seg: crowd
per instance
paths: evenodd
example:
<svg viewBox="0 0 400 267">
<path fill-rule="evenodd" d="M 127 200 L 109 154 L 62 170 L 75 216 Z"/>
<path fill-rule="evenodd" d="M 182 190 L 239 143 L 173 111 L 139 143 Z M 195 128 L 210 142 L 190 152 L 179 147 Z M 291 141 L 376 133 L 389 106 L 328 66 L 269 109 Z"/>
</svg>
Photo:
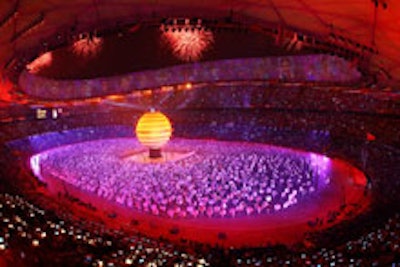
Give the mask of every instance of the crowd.
<svg viewBox="0 0 400 267">
<path fill-rule="evenodd" d="M 19 84 L 28 95 L 42 97 L 46 95 L 46 99 L 75 99 L 113 94 L 118 91 L 128 93 L 133 90 L 141 90 L 151 88 L 159 88 L 165 85 L 173 85 L 184 84 L 188 82 L 197 83 L 215 83 L 229 81 L 258 81 L 262 80 L 267 82 L 280 80 L 287 82 L 297 82 L 301 81 L 323 83 L 355 84 L 360 78 L 360 73 L 343 59 L 338 57 L 326 55 L 301 55 L 303 56 L 280 57 L 243 58 L 202 62 L 191 64 L 177 65 L 161 69 L 141 71 L 123 75 L 93 79 L 50 79 L 24 72 L 20 76 Z M 291 65 L 285 68 L 279 65 L 285 61 Z M 321 64 L 329 64 L 329 68 L 320 68 Z M 50 92 L 46 91 L 46 88 L 55 88 Z M 297 68 L 300 64 L 303 68 Z"/>
<path fill-rule="evenodd" d="M 237 108 L 241 109 L 248 108 L 261 108 L 287 110 L 301 110 L 331 112 L 348 112 L 390 114 L 399 114 L 398 105 L 399 94 L 395 91 L 391 92 L 368 89 L 361 89 L 344 86 L 312 86 L 305 84 L 265 84 L 255 81 L 244 84 L 211 84 L 195 87 L 189 90 L 161 91 L 155 90 L 152 94 L 135 97 L 128 97 L 127 102 L 133 105 L 142 106 L 146 106 L 150 103 L 160 103 L 160 108 L 167 109 L 194 109 Z"/>
<path fill-rule="evenodd" d="M 39 160 L 33 164 L 41 177 L 57 177 L 85 191 L 95 193 L 101 197 L 144 212 L 173 218 L 182 217 L 235 217 L 269 213 L 287 208 L 295 204 L 305 196 L 312 193 L 325 183 L 317 181 L 322 177 L 317 166 L 313 165 L 308 154 L 279 149 L 263 145 L 226 142 L 179 139 L 172 141 L 167 148 L 176 151 L 190 151 L 194 153 L 183 159 L 158 163 L 145 164 L 138 162 L 125 155 L 130 151 L 140 150 L 140 145 L 133 139 L 110 139 L 76 144 L 50 150 L 36 156 Z"/>
<path fill-rule="evenodd" d="M 309 237 L 304 243 L 291 248 L 281 245 L 247 249 L 223 249 L 185 242 L 178 246 L 164 240 L 144 237 L 139 234 L 129 234 L 108 229 L 104 224 L 74 218 L 64 206 L 64 216 L 56 214 L 44 204 L 38 201 L 27 201 L 26 197 L 32 198 L 34 187 L 22 197 L 15 194 L 8 188 L 4 188 L 6 180 L 16 187 L 20 186 L 16 178 L 15 155 L 3 158 L 5 152 L 1 152 L 0 169 L 1 187 L 4 193 L 0 194 L 0 263 L 3 258 L 12 266 L 123 266 L 128 265 L 141 266 L 319 266 L 395 266 L 400 264 L 399 238 L 400 232 L 399 194 L 400 188 L 399 174 L 400 142 L 398 117 L 384 116 L 368 116 L 360 114 L 343 113 L 266 110 L 190 110 L 170 111 L 172 119 L 176 124 L 175 134 L 184 137 L 231 139 L 274 143 L 323 152 L 331 156 L 343 158 L 362 169 L 372 179 L 372 193 L 377 205 L 368 212 L 369 216 L 342 223 L 338 226 Z M 1 125 L 0 138 L 2 143 L 9 140 L 47 131 L 61 131 L 57 134 L 49 135 L 44 141 L 32 140 L 21 143 L 23 148 L 31 152 L 37 152 L 51 141 L 55 146 L 67 144 L 60 141 L 69 129 L 85 126 L 119 124 L 128 125 L 121 135 L 118 128 L 109 127 L 110 133 L 101 137 L 125 137 L 132 127 L 132 118 L 138 114 L 126 109 L 116 109 L 111 112 L 80 115 L 77 108 L 75 115 L 53 121 L 26 121 L 8 122 Z M 96 137 L 100 127 L 91 127 L 81 132 L 81 138 L 71 140 L 86 141 Z M 376 135 L 376 141 L 366 142 L 366 131 Z M 353 103 L 355 109 L 361 110 L 365 96 L 360 97 L 359 102 Z M 362 149 L 368 151 L 366 165 L 362 165 Z M 301 100 L 298 106 L 306 105 Z M 219 116 L 215 117 L 215 112 L 220 112 Z M 73 234 L 68 233 L 73 226 Z M 238 123 L 245 121 L 247 126 Z M 260 130 L 264 132 L 263 136 L 259 135 Z M 256 131 L 250 130 L 257 125 Z"/>
<path fill-rule="evenodd" d="M 69 214 L 65 213 L 60 216 L 40 208 L 20 196 L 0 192 L 0 257 L 17 267 L 28 266 L 103 266 L 111 267 L 118 266 L 136 266 L 140 265 L 147 266 L 210 266 L 204 258 L 198 258 L 191 254 L 188 254 L 161 240 L 150 239 L 136 234 L 128 235 L 120 231 L 107 229 L 103 224 L 91 221 L 78 220 Z M 8 249 L 14 247 L 19 249 L 12 254 L 6 253 Z"/>
<path fill-rule="evenodd" d="M 300 244 L 293 247 L 287 247 L 283 245 L 272 245 L 268 247 L 248 249 L 223 248 L 213 247 L 196 243 L 186 242 L 174 245 L 163 239 L 146 238 L 138 233 L 134 234 L 121 231 L 108 229 L 104 224 L 92 221 L 80 220 L 67 213 L 60 215 L 38 207 L 20 196 L 7 193 L 0 193 L 0 259 L 4 266 L 43 266 L 105 266 L 109 267 L 120 266 L 236 266 L 386 266 L 397 266 L 400 262 L 400 222 L 400 212 L 389 216 L 385 213 L 374 216 L 373 225 L 356 224 L 360 233 L 357 237 L 347 236 L 346 240 L 338 245 L 327 242 L 323 245 L 315 246 Z M 332 229 L 332 235 L 337 232 L 344 229 Z M 338 232 L 342 237 L 346 232 Z"/>
</svg>

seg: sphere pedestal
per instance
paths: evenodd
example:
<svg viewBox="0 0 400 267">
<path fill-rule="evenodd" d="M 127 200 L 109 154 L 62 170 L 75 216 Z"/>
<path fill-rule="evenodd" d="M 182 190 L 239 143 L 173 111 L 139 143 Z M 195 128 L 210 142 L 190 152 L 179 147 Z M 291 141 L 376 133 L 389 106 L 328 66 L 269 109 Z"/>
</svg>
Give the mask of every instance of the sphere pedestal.
<svg viewBox="0 0 400 267">
<path fill-rule="evenodd" d="M 176 162 L 190 157 L 195 154 L 195 151 L 188 150 L 182 149 L 168 148 L 164 148 L 161 154 L 157 151 L 151 150 L 149 151 L 140 149 L 131 151 L 125 155 L 120 158 L 123 160 L 131 161 L 144 164 L 157 164 L 171 162 Z"/>
<path fill-rule="evenodd" d="M 154 159 L 162 158 L 161 149 L 150 149 L 149 152 L 149 158 Z"/>
</svg>

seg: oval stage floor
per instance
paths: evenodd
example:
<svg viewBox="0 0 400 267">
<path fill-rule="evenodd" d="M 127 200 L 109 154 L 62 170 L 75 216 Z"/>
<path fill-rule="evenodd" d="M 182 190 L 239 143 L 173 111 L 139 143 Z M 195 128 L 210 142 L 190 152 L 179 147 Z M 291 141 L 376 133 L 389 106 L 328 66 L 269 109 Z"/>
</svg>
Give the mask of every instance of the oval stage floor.
<svg viewBox="0 0 400 267">
<path fill-rule="evenodd" d="M 367 208 L 370 202 L 369 196 L 365 190 L 367 181 L 363 173 L 349 164 L 339 159 L 331 159 L 318 154 L 254 143 L 231 142 L 211 140 L 174 139 L 165 149 L 165 159 L 157 162 L 143 160 L 143 150 L 134 138 L 117 138 L 92 141 L 63 146 L 44 151 L 31 157 L 30 164 L 35 175 L 47 184 L 47 192 L 69 207 L 80 216 L 101 220 L 111 227 L 179 241 L 186 240 L 237 247 L 258 246 L 274 243 L 292 244 L 303 240 L 305 233 L 323 229 L 355 216 Z"/>
</svg>

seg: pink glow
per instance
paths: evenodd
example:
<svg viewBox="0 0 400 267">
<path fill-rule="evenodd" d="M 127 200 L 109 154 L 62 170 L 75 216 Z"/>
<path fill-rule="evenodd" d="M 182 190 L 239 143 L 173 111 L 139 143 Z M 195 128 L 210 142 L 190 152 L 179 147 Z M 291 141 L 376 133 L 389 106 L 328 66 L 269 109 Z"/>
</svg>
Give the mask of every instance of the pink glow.
<svg viewBox="0 0 400 267">
<path fill-rule="evenodd" d="M 318 174 L 321 183 L 323 184 L 320 183 L 320 185 L 326 185 L 330 183 L 331 162 L 331 161 L 327 156 L 313 153 L 309 153 L 309 157 L 310 159 L 311 165 L 313 168 Z"/>
<path fill-rule="evenodd" d="M 52 56 L 52 52 L 46 52 L 38 57 L 30 63 L 26 65 L 27 70 L 31 73 L 37 73 L 45 67 L 51 65 L 53 57 Z"/>
<path fill-rule="evenodd" d="M 33 155 L 30 159 L 30 166 L 32 171 L 36 177 L 41 178 L 40 158 L 41 155 L 39 154 L 35 154 L 37 155 Z"/>
<path fill-rule="evenodd" d="M 177 30 L 172 31 L 172 29 L 167 30 L 162 32 L 162 38 L 167 44 L 170 48 L 175 56 L 181 60 L 188 62 L 193 61 L 197 61 L 201 58 L 203 54 L 210 46 L 214 41 L 214 37 L 212 32 L 203 28 L 190 28 L 188 27 Z"/>
</svg>

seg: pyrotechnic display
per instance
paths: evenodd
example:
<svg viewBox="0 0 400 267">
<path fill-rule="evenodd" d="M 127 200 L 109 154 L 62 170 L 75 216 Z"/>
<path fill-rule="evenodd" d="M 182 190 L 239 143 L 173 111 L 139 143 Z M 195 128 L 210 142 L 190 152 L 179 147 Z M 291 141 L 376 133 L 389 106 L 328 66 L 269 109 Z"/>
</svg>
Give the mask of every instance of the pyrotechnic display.
<svg viewBox="0 0 400 267">
<path fill-rule="evenodd" d="M 91 35 L 90 35 L 86 36 L 81 36 L 84 37 L 74 42 L 72 46 L 72 50 L 75 55 L 81 56 L 86 58 L 95 56 L 99 53 L 102 47 L 103 43 L 103 38 Z"/>
<path fill-rule="evenodd" d="M 203 27 L 198 28 L 194 27 L 186 26 L 181 28 L 172 28 L 167 30 L 163 27 L 164 31 L 162 31 L 162 39 L 169 47 L 172 51 L 173 55 L 179 59 L 186 62 L 197 61 L 201 59 L 205 51 L 207 51 L 214 42 L 214 36 L 211 30 L 206 29 Z"/>
</svg>

